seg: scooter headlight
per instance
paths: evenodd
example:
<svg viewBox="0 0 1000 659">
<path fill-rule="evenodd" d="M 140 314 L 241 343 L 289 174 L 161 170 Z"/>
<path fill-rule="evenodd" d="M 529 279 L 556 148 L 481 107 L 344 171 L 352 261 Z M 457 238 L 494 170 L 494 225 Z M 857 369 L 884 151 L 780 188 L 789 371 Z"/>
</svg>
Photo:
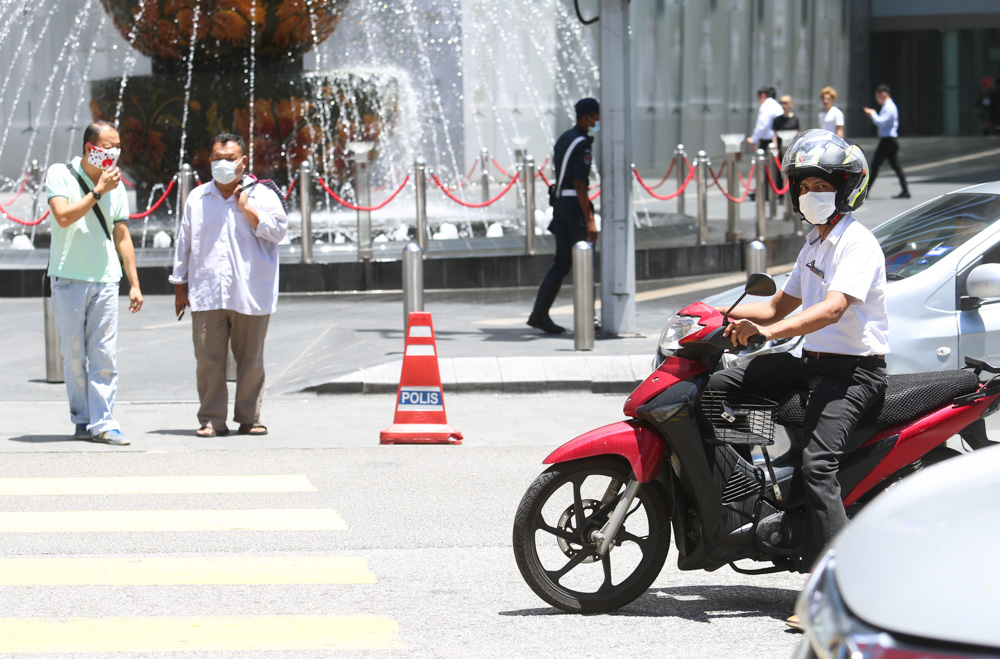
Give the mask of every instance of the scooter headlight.
<svg viewBox="0 0 1000 659">
<path fill-rule="evenodd" d="M 658 349 L 660 353 L 665 355 L 680 348 L 680 341 L 684 338 L 700 330 L 699 318 L 694 316 L 674 314 L 664 328 L 659 339 Z"/>
</svg>

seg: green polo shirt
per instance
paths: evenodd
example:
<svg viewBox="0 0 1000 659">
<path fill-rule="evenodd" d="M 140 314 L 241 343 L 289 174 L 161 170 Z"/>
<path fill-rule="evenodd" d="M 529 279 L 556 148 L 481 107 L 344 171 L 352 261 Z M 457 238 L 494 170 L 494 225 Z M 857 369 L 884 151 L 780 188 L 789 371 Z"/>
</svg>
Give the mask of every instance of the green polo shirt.
<svg viewBox="0 0 1000 659">
<path fill-rule="evenodd" d="M 53 218 L 51 222 L 51 239 L 49 269 L 49 276 L 92 282 L 116 282 L 121 280 L 122 271 L 115 248 L 101 227 L 96 213 L 91 209 L 85 216 L 63 229 Z M 85 193 L 64 162 L 50 165 L 46 177 L 47 198 L 65 197 L 71 205 L 82 199 Z M 113 235 L 114 223 L 128 220 L 129 213 L 127 193 L 124 184 L 120 183 L 117 188 L 103 195 L 98 202 L 106 220 L 109 234 Z M 94 184 L 81 167 L 81 157 L 76 157 L 70 162 L 91 190 Z"/>
</svg>

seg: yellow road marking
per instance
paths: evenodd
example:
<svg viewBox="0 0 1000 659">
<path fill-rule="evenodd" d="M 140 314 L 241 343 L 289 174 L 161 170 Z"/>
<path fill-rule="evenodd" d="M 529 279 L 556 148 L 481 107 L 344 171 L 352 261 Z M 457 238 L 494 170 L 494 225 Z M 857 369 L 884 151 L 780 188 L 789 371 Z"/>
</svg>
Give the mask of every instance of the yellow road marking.
<svg viewBox="0 0 1000 659">
<path fill-rule="evenodd" d="M 301 531 L 346 530 L 346 523 L 335 511 L 328 509 L 266 509 L 262 510 L 141 510 L 107 511 L 14 512 L 0 513 L 0 533 L 16 533 L 137 532 L 231 531 L 236 530 L 265 531 Z"/>
<path fill-rule="evenodd" d="M 239 475 L 235 476 L 186 476 L 59 478 L 0 478 L 0 495 L 74 495 L 145 494 L 229 493 L 317 492 L 305 475 L 259 475 L 255 476 Z"/>
<path fill-rule="evenodd" d="M 330 649 L 347 650 L 406 649 L 397 637 L 398 625 L 391 619 L 368 616 L 289 615 L 276 616 L 71 618 L 67 619 L 19 618 L 0 619 L 0 653 L 166 652 L 260 651 Z"/>
<path fill-rule="evenodd" d="M 368 584 L 377 582 L 364 559 L 357 557 L 251 557 L 229 556 L 193 557 L 128 557 L 32 558 L 0 559 L 0 586 L 126 585 L 217 585 L 332 584 Z"/>
</svg>

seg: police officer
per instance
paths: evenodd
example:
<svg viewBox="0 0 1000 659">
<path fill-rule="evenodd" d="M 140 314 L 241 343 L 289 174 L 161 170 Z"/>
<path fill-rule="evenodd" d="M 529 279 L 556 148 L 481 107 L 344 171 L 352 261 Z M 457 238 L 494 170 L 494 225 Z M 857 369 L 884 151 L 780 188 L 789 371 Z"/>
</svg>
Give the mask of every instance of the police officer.
<svg viewBox="0 0 1000 659">
<path fill-rule="evenodd" d="M 592 205 L 588 197 L 588 186 L 592 157 L 592 136 L 588 135 L 592 128 L 595 132 L 599 129 L 600 115 L 599 102 L 593 98 L 584 98 L 575 104 L 577 124 L 560 136 L 555 145 L 553 160 L 556 190 L 552 220 L 548 229 L 556 238 L 556 251 L 553 264 L 540 285 L 533 309 L 526 324 L 549 334 L 561 334 L 566 330 L 552 321 L 549 311 L 572 264 L 572 246 L 582 240 L 594 243 L 598 234 Z"/>
</svg>

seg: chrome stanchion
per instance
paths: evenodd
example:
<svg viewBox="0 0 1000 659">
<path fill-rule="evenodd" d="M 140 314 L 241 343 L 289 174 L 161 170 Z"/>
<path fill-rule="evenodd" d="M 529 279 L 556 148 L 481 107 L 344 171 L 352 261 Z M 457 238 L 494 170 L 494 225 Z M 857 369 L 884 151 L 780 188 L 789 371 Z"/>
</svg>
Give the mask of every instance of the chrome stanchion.
<svg viewBox="0 0 1000 659">
<path fill-rule="evenodd" d="M 532 156 L 526 155 L 523 160 L 522 173 L 524 180 L 524 185 L 525 195 L 524 199 L 525 217 L 525 248 L 526 254 L 534 254 L 536 249 L 535 222 L 535 164 Z"/>
<path fill-rule="evenodd" d="M 175 223 L 174 240 L 179 234 L 179 226 L 181 218 L 185 208 L 186 200 L 194 186 L 194 171 L 190 164 L 184 162 L 178 174 L 178 187 L 177 210 L 175 217 Z"/>
<path fill-rule="evenodd" d="M 733 197 L 739 197 L 737 181 L 739 180 L 737 159 L 746 136 L 742 134 L 722 134 L 721 138 L 725 145 L 725 161 L 727 168 L 727 183 L 729 195 Z M 742 239 L 742 233 L 740 221 L 739 204 L 728 198 L 727 229 L 725 236 L 726 242 L 737 242 Z"/>
<path fill-rule="evenodd" d="M 686 176 L 685 167 L 686 155 L 683 144 L 678 144 L 674 154 L 674 165 L 678 190 L 683 186 Z M 682 192 L 677 195 L 677 213 L 681 215 L 685 215 L 685 194 Z"/>
<path fill-rule="evenodd" d="M 51 297 L 50 277 L 43 273 L 43 309 L 44 331 L 46 376 L 46 382 L 53 383 L 64 382 L 64 373 L 60 339 L 57 329 Z"/>
<path fill-rule="evenodd" d="M 411 242 L 404 247 L 402 258 L 403 314 L 404 330 L 408 328 L 409 313 L 415 311 L 424 311 L 423 257 L 422 250 L 418 244 Z"/>
<path fill-rule="evenodd" d="M 746 250 L 746 271 L 748 275 L 756 273 L 767 273 L 767 247 L 761 240 L 754 240 L 748 243 Z"/>
<path fill-rule="evenodd" d="M 480 162 L 481 160 L 481 182 L 482 202 L 487 202 L 490 200 L 489 191 L 489 152 L 487 148 L 483 147 L 481 151 Z"/>
<path fill-rule="evenodd" d="M 768 146 L 767 171 L 771 171 L 775 186 L 777 186 L 778 180 L 773 164 L 777 158 L 778 153 L 776 144 L 772 141 Z M 769 218 L 773 220 L 777 219 L 777 208 L 778 202 L 777 195 L 773 190 L 769 190 Z M 770 188 L 770 183 L 768 187 Z"/>
<path fill-rule="evenodd" d="M 766 222 L 765 195 L 767 183 L 766 174 L 767 161 L 765 153 L 763 149 L 756 149 L 756 192 L 755 196 L 756 208 L 756 231 L 758 240 L 763 240 L 766 232 Z"/>
<path fill-rule="evenodd" d="M 574 245 L 572 253 L 574 312 L 574 350 L 594 350 L 594 291 L 593 268 L 593 249 L 589 242 L 580 241 Z"/>
<path fill-rule="evenodd" d="M 311 197 L 313 174 L 311 162 L 307 160 L 301 164 L 299 175 L 299 196 L 301 215 L 301 263 L 311 263 L 313 259 L 312 249 L 313 245 L 311 219 Z"/>
<path fill-rule="evenodd" d="M 708 238 L 708 216 L 707 171 L 711 164 L 709 159 L 704 151 L 699 151 L 697 156 L 696 165 L 697 192 L 698 210 L 698 244 L 703 245 L 707 244 Z"/>
<path fill-rule="evenodd" d="M 427 195 L 426 172 L 426 164 L 424 160 L 417 159 L 414 166 L 415 178 L 416 222 L 416 241 L 420 248 L 422 253 L 426 251 L 428 238 L 427 227 Z"/>
<path fill-rule="evenodd" d="M 349 142 L 347 146 L 354 153 L 355 159 L 355 175 L 354 182 L 356 202 L 358 206 L 367 207 L 371 205 L 370 184 L 370 154 L 374 146 L 374 142 Z M 360 260 L 370 261 L 373 255 L 371 229 L 371 212 L 358 210 L 357 217 L 358 235 L 357 233 L 358 256 Z"/>
</svg>

